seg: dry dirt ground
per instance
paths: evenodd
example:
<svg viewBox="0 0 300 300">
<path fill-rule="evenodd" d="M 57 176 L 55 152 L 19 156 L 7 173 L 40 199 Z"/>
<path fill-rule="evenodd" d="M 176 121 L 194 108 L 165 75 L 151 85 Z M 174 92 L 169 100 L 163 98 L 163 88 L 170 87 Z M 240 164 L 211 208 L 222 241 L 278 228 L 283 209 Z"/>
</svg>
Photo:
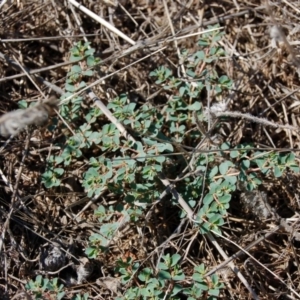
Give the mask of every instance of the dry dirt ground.
<svg viewBox="0 0 300 300">
<path fill-rule="evenodd" d="M 155 0 L 80 0 L 81 5 L 104 19 L 137 44 L 131 52 L 126 52 L 132 45 L 68 1 L 48 0 L 43 1 L 21 0 L 2 0 L 0 4 L 0 98 L 0 109 L 2 114 L 16 109 L 18 101 L 24 99 L 28 102 L 36 101 L 53 92 L 57 95 L 64 90 L 66 75 L 70 68 L 69 53 L 75 42 L 86 39 L 96 51 L 95 56 L 101 58 L 96 73 L 87 84 L 91 84 L 101 77 L 116 72 L 114 76 L 92 87 L 93 92 L 107 104 L 107 97 L 127 93 L 147 101 L 161 97 L 158 101 L 164 101 L 165 93 L 148 74 L 161 64 L 177 71 L 179 65 L 178 50 L 195 51 L 197 41 L 202 34 L 192 35 L 216 24 L 222 26 L 225 34 L 220 43 L 227 55 L 216 62 L 215 68 L 221 73 L 227 75 L 234 83 L 231 91 L 223 96 L 228 103 L 228 109 L 256 116 L 277 124 L 288 124 L 297 128 L 300 122 L 299 79 L 300 62 L 298 37 L 300 38 L 300 6 L 298 1 L 274 1 L 268 4 L 263 1 L 221 1 L 189 0 L 185 1 Z M 69 256 L 68 262 L 81 266 L 90 264 L 84 253 L 89 236 L 100 227 L 93 214 L 95 207 L 106 202 L 101 198 L 83 210 L 84 222 L 77 222 L 68 208 L 73 196 L 84 198 L 85 194 L 81 187 L 76 186 L 81 179 L 78 171 L 78 182 L 70 182 L 58 188 L 46 189 L 40 179 L 48 156 L 57 150 L 53 144 L 65 132 L 58 128 L 54 134 L 39 126 L 30 139 L 27 131 L 22 131 L 6 145 L 7 137 L 1 137 L 0 164 L 0 226 L 1 230 L 0 249 L 0 299 L 35 299 L 29 292 L 25 292 L 25 284 L 40 273 L 46 278 L 60 278 L 65 286 L 65 299 L 70 299 L 77 293 L 89 292 L 90 299 L 111 299 L 125 292 L 126 286 L 117 286 L 118 274 L 114 272 L 115 261 L 130 257 L 145 264 L 159 257 L 161 248 L 154 248 L 168 240 L 176 227 L 175 213 L 168 207 L 157 207 L 157 217 L 149 228 L 142 247 L 139 246 L 140 234 L 134 226 L 123 228 L 116 244 L 110 252 L 98 256 L 93 261 L 91 276 L 79 283 L 65 274 L 66 270 L 76 275 L 75 267 L 58 271 L 43 270 L 41 257 L 48 251 L 54 253 L 63 245 Z M 299 299 L 300 287 L 299 243 L 293 232 L 298 230 L 299 218 L 297 213 L 300 208 L 298 175 L 288 171 L 279 179 L 269 178 L 262 184 L 274 214 L 284 219 L 294 217 L 289 225 L 278 227 L 274 218 L 261 219 L 249 209 L 241 209 L 241 200 L 238 194 L 233 197 L 222 231 L 227 240 L 217 238 L 219 246 L 230 258 L 240 250 L 238 246 L 249 251 L 250 255 L 244 254 L 232 260 L 243 275 L 245 282 L 230 271 L 228 261 L 217 273 L 226 287 L 220 292 L 219 299 Z M 240 118 L 229 118 L 225 139 L 234 145 L 245 142 L 274 149 L 291 148 L 298 162 L 300 139 L 298 131 L 273 127 Z M 194 238 L 194 228 L 187 223 L 183 234 L 170 240 L 167 247 L 171 253 L 179 252 L 184 258 L 182 266 L 186 274 L 192 274 L 192 262 L 205 264 L 210 271 L 225 261 L 213 244 L 204 234 Z M 116 279 L 114 287 L 105 281 L 103 277 Z M 76 205 L 76 213 L 86 206 L 86 202 Z M 93 104 L 87 98 L 83 108 Z M 136 61 L 149 54 L 149 60 Z M 185 37 L 174 41 L 171 36 Z M 202 102 L 207 105 L 205 92 Z M 170 215 L 163 214 L 167 208 Z M 146 221 L 142 215 L 140 222 Z M 219 100 L 212 97 L 211 102 Z M 107 200 L 111 195 L 105 194 Z"/>
</svg>

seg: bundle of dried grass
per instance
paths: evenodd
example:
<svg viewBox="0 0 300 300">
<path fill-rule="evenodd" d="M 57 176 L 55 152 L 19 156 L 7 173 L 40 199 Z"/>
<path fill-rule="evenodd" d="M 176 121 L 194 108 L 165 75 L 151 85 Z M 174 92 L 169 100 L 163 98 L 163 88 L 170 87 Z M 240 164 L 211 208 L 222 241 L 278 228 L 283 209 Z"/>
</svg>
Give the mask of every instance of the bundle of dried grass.
<svg viewBox="0 0 300 300">
<path fill-rule="evenodd" d="M 56 97 L 51 97 L 47 100 L 39 103 L 33 107 L 30 107 L 24 110 L 22 109 L 10 112 L 5 114 L 0 117 L 0 135 L 5 136 L 14 136 L 17 134 L 27 126 L 32 125 L 40 126 L 46 123 L 49 117 L 58 106 L 58 101 Z"/>
</svg>

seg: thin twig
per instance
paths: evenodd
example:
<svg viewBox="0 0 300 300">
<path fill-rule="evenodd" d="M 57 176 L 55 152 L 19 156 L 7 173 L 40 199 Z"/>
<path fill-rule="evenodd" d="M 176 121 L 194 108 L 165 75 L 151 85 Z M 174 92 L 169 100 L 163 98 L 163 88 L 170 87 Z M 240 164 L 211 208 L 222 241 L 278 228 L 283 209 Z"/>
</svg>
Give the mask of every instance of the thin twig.
<svg viewBox="0 0 300 300">
<path fill-rule="evenodd" d="M 18 194 L 17 194 L 19 182 L 20 180 L 23 168 L 25 159 L 27 156 L 29 147 L 30 139 L 28 136 L 23 157 L 18 171 L 16 182 L 14 187 L 13 188 L 11 184 L 8 184 L 10 188 L 13 193 L 11 200 L 10 209 L 5 222 L 2 228 L 2 231 L 0 239 L 0 254 L 2 251 L 2 249 L 5 238 L 6 232 L 9 226 L 11 217 L 15 209 Z M 2 179 L 4 177 L 3 173 L 2 175 Z"/>
<path fill-rule="evenodd" d="M 76 1 L 74 0 L 69 0 L 70 3 L 92 18 L 122 38 L 129 43 L 133 45 L 137 44 L 131 39 L 113 26 L 108 22 L 104 20 L 104 19 L 92 12 L 84 6 Z"/>
<path fill-rule="evenodd" d="M 300 129 L 299 127 L 297 127 L 290 125 L 284 125 L 272 122 L 264 118 L 262 118 L 256 117 L 248 113 L 244 113 L 233 111 L 226 111 L 222 112 L 221 111 L 211 113 L 217 117 L 228 116 L 228 117 L 239 118 L 247 119 L 252 121 L 258 123 L 268 126 L 285 129 L 294 130 L 298 132 Z"/>
<path fill-rule="evenodd" d="M 235 243 L 231 240 L 225 237 L 214 231 L 212 232 L 221 238 L 225 239 L 227 242 L 231 243 L 241 250 L 241 253 L 240 251 L 238 252 L 239 256 L 242 252 L 248 256 L 252 259 L 264 269 L 277 279 L 284 285 L 289 289 L 297 296 L 300 298 L 300 294 L 291 287 L 286 284 L 282 279 L 268 268 L 263 264 L 261 263 L 250 254 L 246 249 L 247 248 L 243 249 L 242 247 Z M 273 230 L 268 237 L 280 228 L 280 225 Z M 226 259 L 228 263 L 232 261 L 232 258 L 231 260 L 227 257 Z M 264 240 L 266 236 L 264 236 L 260 241 Z M 252 244 L 247 247 L 253 246 Z M 235 253 L 235 259 L 236 257 L 237 253 L 236 255 Z M 224 259 L 226 257 L 225 255 Z"/>
</svg>

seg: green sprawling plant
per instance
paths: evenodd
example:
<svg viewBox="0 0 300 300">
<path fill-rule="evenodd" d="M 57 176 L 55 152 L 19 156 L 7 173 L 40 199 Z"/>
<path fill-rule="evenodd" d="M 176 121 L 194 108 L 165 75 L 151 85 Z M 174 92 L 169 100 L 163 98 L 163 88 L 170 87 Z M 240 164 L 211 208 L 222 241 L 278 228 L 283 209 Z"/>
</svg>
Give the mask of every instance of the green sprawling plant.
<svg viewBox="0 0 300 300">
<path fill-rule="evenodd" d="M 63 286 L 62 284 L 58 285 L 58 278 L 55 278 L 51 280 L 44 278 L 40 275 L 38 275 L 35 280 L 35 281 L 32 280 L 27 283 L 25 287 L 27 290 L 31 291 L 33 295 L 34 295 L 36 300 L 43 299 L 47 296 L 49 300 L 50 299 L 55 299 L 59 300 L 63 298 L 65 294 L 65 292 L 63 292 Z"/>
<path fill-rule="evenodd" d="M 35 300 L 41 300 L 45 299 L 58 300 L 63 299 L 63 298 L 66 294 L 63 290 L 64 286 L 63 285 L 58 283 L 58 278 L 54 278 L 51 280 L 44 278 L 40 275 L 38 275 L 35 280 L 30 280 L 25 286 L 26 290 L 30 291 L 33 295 Z M 77 294 L 73 297 L 70 299 L 75 300 L 88 300 L 88 294 L 86 293 L 83 295 Z"/>
<path fill-rule="evenodd" d="M 116 271 L 121 274 L 122 283 L 126 284 L 133 278 L 138 278 L 140 282 L 140 286 L 129 288 L 123 298 L 117 297 L 116 300 L 127 299 L 125 300 L 146 299 L 166 299 L 181 300 L 183 295 L 186 295 L 188 300 L 205 299 L 209 299 L 211 300 L 218 296 L 221 288 L 223 288 L 223 284 L 219 282 L 218 277 L 215 275 L 209 278 L 205 278 L 206 271 L 203 264 L 194 268 L 194 273 L 190 279 L 191 283 L 186 285 L 185 281 L 186 277 L 180 266 L 181 255 L 175 253 L 171 256 L 168 254 L 162 257 L 163 262 L 158 263 L 158 271 L 154 272 L 151 268 L 146 268 L 140 269 L 139 263 L 133 263 L 131 259 L 128 259 L 127 262 L 118 261 Z"/>
<path fill-rule="evenodd" d="M 130 101 L 126 94 L 121 94 L 106 105 L 121 124 L 129 129 L 136 142 L 128 141 L 123 138 L 115 125 L 104 121 L 102 113 L 98 108 L 82 108 L 83 97 L 77 96 L 62 105 L 61 114 L 73 131 L 66 134 L 61 153 L 50 156 L 47 169 L 43 175 L 43 183 L 48 188 L 59 186 L 63 178 L 76 162 L 85 159 L 86 167 L 83 173 L 82 184 L 89 198 L 96 197 L 105 191 L 113 192 L 120 200 L 118 204 L 107 207 L 102 205 L 95 211 L 101 225 L 99 232 L 91 235 L 89 245 L 85 252 L 89 258 L 95 258 L 102 252 L 108 250 L 110 243 L 116 232 L 124 222 L 137 223 L 148 204 L 159 198 L 163 189 L 158 179 L 161 172 L 171 179 L 187 166 L 186 156 L 185 144 L 194 149 L 204 137 L 200 131 L 195 129 L 195 116 L 204 124 L 209 121 L 201 96 L 203 91 L 209 91 L 218 98 L 224 91 L 232 89 L 232 81 L 226 76 L 218 73 L 214 67 L 219 58 L 225 55 L 224 50 L 218 43 L 224 33 L 217 30 L 203 35 L 198 43 L 198 51 L 191 53 L 182 50 L 182 64 L 185 76 L 178 78 L 167 66 L 160 66 L 149 74 L 170 96 L 162 108 L 147 102 L 141 105 Z M 242 144 L 232 148 L 227 142 L 217 146 L 213 145 L 210 153 L 194 153 L 194 162 L 189 176 L 185 176 L 176 182 L 176 189 L 195 212 L 194 226 L 203 234 L 212 231 L 220 233 L 233 193 L 237 188 L 237 182 L 244 182 L 248 190 L 256 189 L 263 181 L 264 176 L 280 177 L 287 168 L 298 171 L 293 154 L 272 152 L 256 151 L 252 144 Z M 148 267 L 142 269 L 140 265 L 132 261 L 124 262 L 119 261 L 116 270 L 121 276 L 124 284 L 134 279 L 139 281 L 139 287 L 134 285 L 125 292 L 123 299 L 180 299 L 179 294 L 184 294 L 190 299 L 214 299 L 222 287 L 216 275 L 206 279 L 204 264 L 196 267 L 189 285 L 184 282 L 185 275 L 180 267 L 178 254 L 171 256 L 167 254 L 156 271 Z M 62 101 L 85 86 L 84 78 L 93 75 L 92 68 L 97 62 L 89 45 L 78 43 L 71 51 L 71 60 L 80 64 L 73 66 L 68 74 L 66 85 L 66 92 L 62 97 Z M 183 218 L 187 215 L 183 210 L 179 216 Z M 182 149 L 182 154 L 176 153 L 175 149 Z M 177 200 L 172 198 L 173 205 L 178 205 Z M 116 215 L 123 217 L 121 224 Z"/>
</svg>

